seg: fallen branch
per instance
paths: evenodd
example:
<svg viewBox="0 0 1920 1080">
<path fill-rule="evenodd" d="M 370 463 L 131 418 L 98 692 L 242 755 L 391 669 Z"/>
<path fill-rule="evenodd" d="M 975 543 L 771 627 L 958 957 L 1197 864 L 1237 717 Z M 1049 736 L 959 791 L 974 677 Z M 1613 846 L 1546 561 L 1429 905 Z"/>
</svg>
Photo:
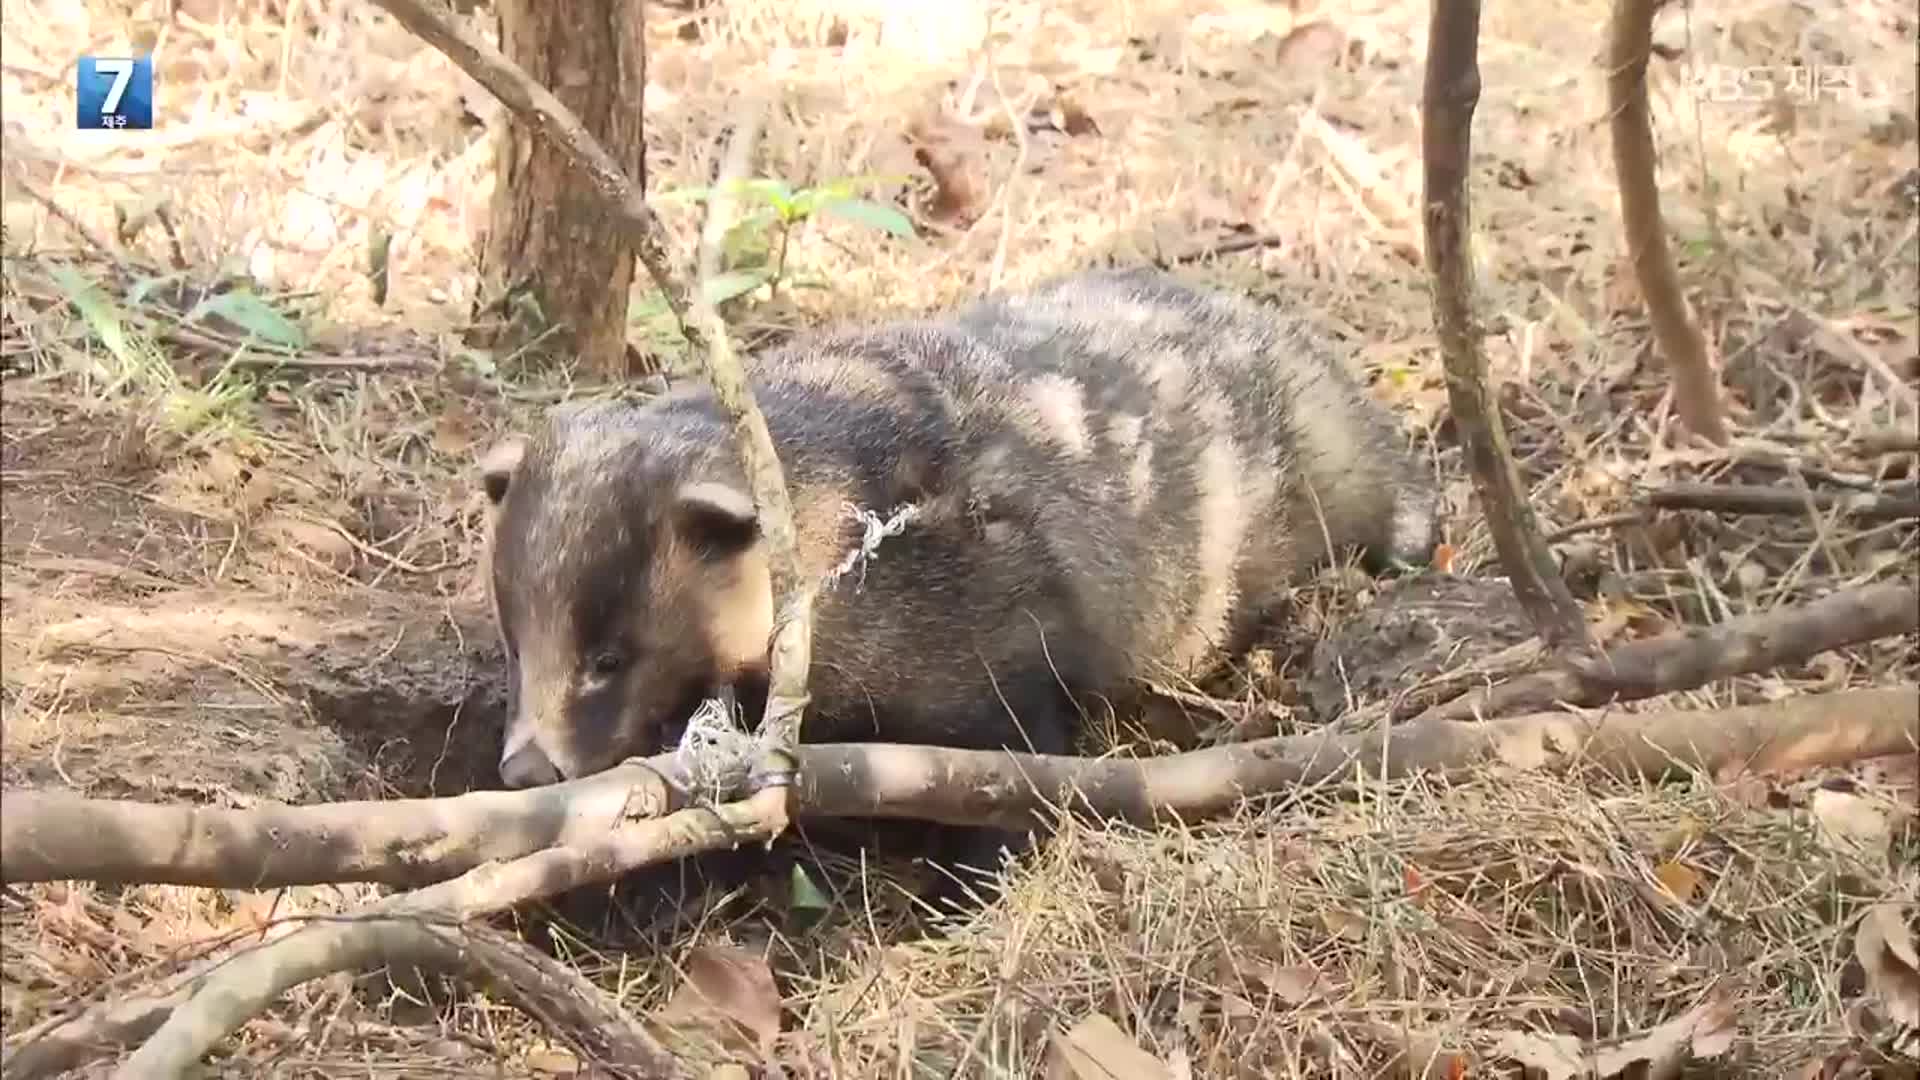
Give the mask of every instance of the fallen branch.
<svg viewBox="0 0 1920 1080">
<path fill-rule="evenodd" d="M 754 108 L 736 125 L 709 208 L 699 253 L 700 288 L 695 293 L 693 312 L 707 334 L 706 373 L 719 402 L 729 417 L 757 510 L 763 542 L 767 546 L 772 593 L 782 604 L 770 648 L 768 693 L 759 728 L 761 760 L 757 767 L 754 784 L 788 785 L 798 768 L 794 755 L 808 698 L 807 681 L 811 658 L 812 612 L 817 583 L 802 580 L 791 502 L 778 454 L 723 323 L 708 301 L 706 283 L 720 273 L 720 252 L 735 212 L 734 188 L 746 177 L 759 134 L 761 110 Z"/>
<path fill-rule="evenodd" d="M 613 1000 L 576 972 L 507 935 L 478 926 L 428 921 L 418 913 L 403 916 L 361 917 L 309 926 L 236 956 L 215 970 L 113 1074 L 115 1080 L 142 1080 L 189 1075 L 208 1051 L 294 986 L 340 971 L 409 966 L 482 979 L 553 1032 L 562 1034 L 603 1075 L 637 1078 L 689 1075 L 689 1071 Z M 28 1075 L 17 1065 L 8 1075 Z"/>
<path fill-rule="evenodd" d="M 1878 493 L 1798 490 L 1754 485 L 1730 485 L 1690 483 L 1670 485 L 1650 492 L 1646 499 L 1651 506 L 1664 509 L 1694 509 L 1736 514 L 1799 515 L 1810 511 L 1822 513 L 1838 512 L 1843 515 L 1870 521 L 1878 521 L 1920 518 L 1920 498 Z"/>
<path fill-rule="evenodd" d="M 239 888 L 262 887 L 255 859 L 262 851 L 313 846 L 302 877 L 277 872 L 276 884 L 341 882 L 372 876 L 358 856 L 329 865 L 327 837 L 357 813 L 356 831 L 419 878 L 461 875 L 491 860 L 517 860 L 538 851 L 528 840 L 552 829 L 555 799 L 597 806 L 652 770 L 632 761 L 594 777 L 525 792 L 489 793 L 484 828 L 461 826 L 462 845 L 448 844 L 446 827 L 475 796 L 261 810 L 204 809 L 24 792 L 0 794 L 0 818 L 9 819 L 0 852 L 0 877 L 8 883 L 87 878 Z M 796 809 L 802 816 L 907 818 L 955 825 L 1030 829 L 1050 816 L 1042 797 L 1078 788 L 1072 808 L 1097 818 L 1190 820 L 1249 798 L 1352 771 L 1373 776 L 1383 758 L 1378 728 L 1358 732 L 1325 731 L 1260 740 L 1147 759 L 1092 759 L 879 744 L 803 745 Z M 1478 730 L 1471 711 L 1442 708 L 1390 729 L 1389 776 L 1411 769 L 1463 770 L 1485 759 L 1473 746 L 1493 736 L 1478 733 L 1450 757 L 1447 740 Z M 23 854 L 13 842 L 26 835 L 97 836 L 115 857 L 111 864 L 85 846 Z M 1790 652 L 1786 648 L 1696 646 L 1703 655 L 1740 656 L 1755 669 Z M 1872 636 L 1865 630 L 1843 636 L 1788 629 L 1784 635 L 1805 645 Z M 1628 668 L 1640 657 L 1675 651 L 1675 641 L 1627 645 Z M 1552 713 L 1512 721 L 1520 727 L 1587 721 Z M 182 842 L 210 823 L 225 846 Z M 1873 629 L 1910 630 L 1915 617 L 1910 605 L 1904 622 L 1883 617 Z M 1817 617 L 1865 622 L 1856 606 Z M 597 812 L 584 816 L 582 828 L 609 828 Z M 1781 630 L 1777 624 L 1752 634 L 1757 640 Z M 1735 666 L 1724 660 L 1709 670 L 1728 671 Z M 618 830 L 603 843 L 625 843 Z"/>
<path fill-rule="evenodd" d="M 1480 91 L 1477 51 L 1480 17 L 1478 0 L 1435 0 L 1432 9 L 1422 106 L 1423 197 L 1426 257 L 1432 281 L 1433 317 L 1447 375 L 1450 410 L 1497 553 L 1519 602 L 1551 651 L 1577 653 L 1590 647 L 1580 609 L 1559 575 L 1550 549 L 1542 538 L 1513 461 L 1499 411 L 1487 386 L 1487 363 L 1474 310 L 1474 275 L 1467 248 L 1472 229 L 1467 186 L 1472 122 Z"/>
<path fill-rule="evenodd" d="M 1494 721 L 1426 720 L 1352 735 L 1327 733 L 1263 740 L 1156 758 L 1099 760 L 974 752 L 930 752 L 914 747 L 809 746 L 800 803 L 806 808 L 831 801 L 857 816 L 898 817 L 910 805 L 913 818 L 1024 829 L 1053 815 L 1053 797 L 1076 814 L 1143 824 L 1197 820 L 1231 812 L 1248 798 L 1331 781 L 1402 778 L 1424 772 L 1459 778 L 1494 762 L 1521 769 L 1596 767 L 1606 772 L 1659 779 L 1686 767 L 1716 771 L 1734 764 L 1769 770 L 1831 764 L 1911 750 L 1920 745 L 1920 686 L 1801 696 L 1767 704 L 1709 711 L 1676 710 L 1584 716 L 1562 712 L 1537 713 Z M 864 773 L 859 783 L 845 784 L 842 773 Z M 848 806 L 847 796 L 865 796 Z"/>
<path fill-rule="evenodd" d="M 1285 238 L 1277 235 L 1262 234 L 1233 236 L 1171 256 L 1161 256 L 1155 259 L 1155 265 L 1161 269 L 1168 269 L 1175 265 L 1187 265 L 1201 262 L 1227 255 L 1284 246 Z"/>
<path fill-rule="evenodd" d="M 1502 713 L 1562 705 L 1593 707 L 1698 687 L 1712 681 L 1798 662 L 1825 651 L 1920 629 L 1920 586 L 1895 581 L 1840 591 L 1804 606 L 1740 616 L 1712 628 L 1696 628 L 1629 643 L 1600 655 L 1477 690 L 1428 709 L 1412 722 L 1494 716 Z"/>
<path fill-rule="evenodd" d="M 1874 429 L 1855 433 L 1851 441 L 1861 454 L 1872 456 L 1880 456 L 1920 452 L 1920 436 L 1912 432 L 1892 429 Z"/>
<path fill-rule="evenodd" d="M 148 1045 L 121 1067 L 125 1076 L 170 1075 L 175 1064 L 195 1061 L 293 985 L 337 971 L 390 963 L 397 947 L 422 966 L 458 971 L 431 958 L 453 959 L 444 936 L 425 936 L 432 921 L 455 924 L 616 877 L 634 867 L 662 863 L 708 850 L 771 838 L 783 792 L 775 788 L 739 804 L 679 811 L 666 817 L 611 822 L 593 813 L 593 826 L 574 842 L 503 861 L 483 862 L 435 886 L 389 898 L 356 915 L 310 925 L 228 960 L 209 964 L 181 979 L 177 987 L 148 998 L 103 1005 L 62 1023 L 42 1027 L 5 1059 L 7 1076 L 49 1076 L 145 1038 Z M 533 1016 L 562 1033 L 583 1031 L 581 1018 L 617 1009 L 588 984 L 555 983 L 538 965 L 551 962 L 516 945 L 510 951 L 527 953 L 490 971 Z M 600 1026 L 613 1045 L 590 1051 L 606 1061 L 638 1065 L 671 1060 L 642 1030 Z M 634 788 L 647 789 L 648 769 L 625 769 Z M 585 792 L 585 802 L 595 804 L 619 788 Z M 533 832 L 550 823 L 549 807 L 540 807 Z M 555 994 L 574 1004 L 556 1013 Z M 378 807 L 396 804 L 371 803 L 319 808 Z M 417 802 L 462 802 L 474 796 Z M 510 946 L 495 942 L 494 954 Z"/>
<path fill-rule="evenodd" d="M 1690 315 L 1666 241 L 1666 230 L 1660 209 L 1646 81 L 1653 15 L 1665 0 L 1616 0 L 1609 28 L 1609 66 L 1608 89 L 1612 146 L 1623 224 L 1636 279 L 1658 342 L 1671 372 L 1675 409 L 1682 423 L 1692 432 L 1719 446 L 1729 442 L 1715 375 L 1707 355 L 1704 337 Z"/>
<path fill-rule="evenodd" d="M 954 824 L 1030 828 L 1066 811 L 1142 824 L 1200 819 L 1232 811 L 1247 798 L 1330 781 L 1434 773 L 1459 777 L 1495 762 L 1516 769 L 1595 767 L 1613 773 L 1658 778 L 1681 769 L 1796 769 L 1911 751 L 1920 746 L 1920 687 L 1909 686 L 1801 696 L 1767 704 L 1710 711 L 1669 710 L 1589 716 L 1552 712 L 1486 722 L 1435 718 L 1354 734 L 1326 731 L 1149 759 L 1093 759 L 887 745 L 813 745 L 802 748 L 803 775 L 795 794 L 802 809 L 831 816 L 904 817 Z M 762 802 L 785 801 L 786 791 L 771 787 L 748 802 L 621 825 L 587 844 L 479 866 L 450 881 L 385 901 L 369 913 L 382 919 L 319 923 L 259 947 L 234 975 L 236 961 L 191 976 L 187 985 L 143 1001 L 113 1002 L 39 1034 L 6 1058 L 7 1076 L 41 1077 L 160 1031 L 169 1047 L 144 1061 L 195 1060 L 252 1014 L 228 1003 L 241 999 L 258 1008 L 301 980 L 390 957 L 396 916 L 466 918 L 617 875 L 626 868 L 773 835 Z M 138 804 L 72 798 L 38 803 L 32 792 L 9 795 L 5 815 L 57 812 L 81 825 L 149 825 L 156 841 L 191 825 L 192 809 L 149 805 L 143 818 L 127 812 Z M 427 851 L 436 837 L 408 833 L 415 809 L 473 798 L 380 803 L 383 842 L 396 851 Z M 613 787 L 646 770 L 631 763 L 584 781 L 505 796 L 510 800 L 601 783 Z M 299 827 L 291 812 L 226 811 L 228 836 L 243 833 L 248 818 L 272 817 L 274 828 Z M 509 856 L 493 847 L 491 833 L 476 837 L 486 850 L 450 853 L 450 865 Z M 268 834 L 257 822 L 255 847 L 308 840 L 301 832 Z M 500 804 L 496 820 L 512 835 L 528 834 Z M 642 1035 L 627 1033 L 623 1060 L 636 1061 Z M 547 999 L 516 982 L 531 1010 Z M 130 1062 L 121 1075 L 147 1076 Z"/>
<path fill-rule="evenodd" d="M 362 881 L 412 888 L 461 874 L 490 859 L 517 858 L 543 849 L 583 846 L 629 819 L 660 817 L 673 808 L 676 798 L 660 770 L 628 767 L 562 784 L 515 791 L 485 791 L 438 799 L 360 801 L 237 810 L 83 798 L 63 792 L 0 791 L 0 882 L 15 883 L 62 879 L 264 889 L 303 883 Z"/>
</svg>

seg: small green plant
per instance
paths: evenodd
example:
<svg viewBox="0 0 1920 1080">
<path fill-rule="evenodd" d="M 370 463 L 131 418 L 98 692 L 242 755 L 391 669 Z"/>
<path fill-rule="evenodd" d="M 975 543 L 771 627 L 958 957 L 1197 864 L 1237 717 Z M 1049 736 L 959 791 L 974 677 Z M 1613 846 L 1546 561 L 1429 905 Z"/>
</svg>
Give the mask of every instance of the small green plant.
<svg viewBox="0 0 1920 1080">
<path fill-rule="evenodd" d="M 732 186 L 731 194 L 754 208 L 742 215 L 723 238 L 722 250 L 728 268 L 705 283 L 706 299 L 716 305 L 766 286 L 772 297 L 783 283 L 797 287 L 819 283 L 786 273 L 788 246 L 793 229 L 818 214 L 830 214 L 876 228 L 896 237 L 909 238 L 916 234 L 909 219 L 897 209 L 856 195 L 860 186 L 899 181 L 898 177 L 846 178 L 811 187 L 796 188 L 777 178 L 746 179 Z M 653 197 L 660 204 L 704 203 L 719 191 L 714 187 L 674 189 Z"/>
<path fill-rule="evenodd" d="M 247 352 L 243 344 L 202 384 L 196 387 L 183 379 L 135 315 L 130 317 L 101 287 L 76 270 L 65 266 L 54 269 L 54 277 L 79 315 L 107 353 L 106 383 L 97 393 L 102 399 L 127 390 L 147 400 L 164 427 L 191 442 L 234 435 L 246 426 L 246 407 L 256 396 L 255 381 L 237 366 Z M 221 315 L 256 336 L 267 337 L 276 344 L 292 344 L 305 338 L 301 331 L 257 297 L 237 291 L 203 301 L 181 321 L 190 323 L 210 313 Z M 156 279 L 136 283 L 129 296 L 134 304 L 164 281 Z"/>
</svg>

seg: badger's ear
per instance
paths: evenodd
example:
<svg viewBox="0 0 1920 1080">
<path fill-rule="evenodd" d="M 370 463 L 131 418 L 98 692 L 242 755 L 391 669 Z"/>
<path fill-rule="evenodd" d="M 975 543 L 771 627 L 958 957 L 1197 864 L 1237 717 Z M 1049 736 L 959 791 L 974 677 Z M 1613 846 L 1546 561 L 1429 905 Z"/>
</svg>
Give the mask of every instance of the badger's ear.
<svg viewBox="0 0 1920 1080">
<path fill-rule="evenodd" d="M 728 484 L 716 482 L 694 482 L 681 487 L 675 496 L 674 523 L 681 537 L 698 548 L 713 554 L 734 554 L 753 543 L 759 537 L 759 524 L 755 504 L 750 494 Z"/>
<path fill-rule="evenodd" d="M 480 458 L 479 465 L 483 490 L 492 504 L 498 505 L 506 495 L 513 475 L 518 469 L 524 459 L 528 441 L 523 435 L 513 435 L 497 444 Z"/>
</svg>

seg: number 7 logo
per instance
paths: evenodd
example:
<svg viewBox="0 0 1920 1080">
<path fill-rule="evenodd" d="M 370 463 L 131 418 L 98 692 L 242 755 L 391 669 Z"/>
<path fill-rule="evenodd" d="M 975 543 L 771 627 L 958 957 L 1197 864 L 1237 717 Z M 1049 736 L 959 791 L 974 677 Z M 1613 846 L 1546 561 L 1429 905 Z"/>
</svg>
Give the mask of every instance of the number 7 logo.
<svg viewBox="0 0 1920 1080">
<path fill-rule="evenodd" d="M 152 123 L 153 87 L 151 55 L 130 58 L 82 56 L 78 61 L 76 76 L 76 120 L 78 128 L 92 130 L 151 129 Z"/>
<path fill-rule="evenodd" d="M 104 115 L 116 114 L 135 70 L 134 61 L 130 58 L 96 59 L 95 68 L 97 74 L 112 75 L 112 82 L 100 111 Z"/>
</svg>

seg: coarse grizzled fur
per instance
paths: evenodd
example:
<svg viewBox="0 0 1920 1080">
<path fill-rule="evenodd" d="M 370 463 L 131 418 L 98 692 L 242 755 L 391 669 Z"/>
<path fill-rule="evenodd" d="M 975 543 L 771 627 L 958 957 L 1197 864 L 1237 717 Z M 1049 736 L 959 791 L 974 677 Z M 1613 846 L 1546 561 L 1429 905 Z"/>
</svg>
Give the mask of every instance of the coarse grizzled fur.
<svg viewBox="0 0 1920 1080">
<path fill-rule="evenodd" d="M 1317 562 L 1358 549 L 1374 565 L 1424 562 L 1436 537 L 1432 473 L 1404 449 L 1390 419 L 1305 329 L 1282 312 L 1149 271 L 1083 272 L 933 317 L 817 334 L 747 360 L 748 375 L 787 473 L 802 566 L 822 575 L 857 547 L 862 528 L 849 507 L 885 516 L 909 504 L 919 516 L 818 597 L 805 738 L 1068 753 L 1084 704 L 1126 698 L 1132 678 L 1203 669 L 1243 646 L 1289 587 Z M 646 402 L 563 405 L 534 436 L 504 442 L 482 467 L 491 508 L 489 579 L 513 674 L 503 777 L 516 787 L 583 775 L 672 744 L 696 703 L 720 683 L 762 681 L 774 608 L 751 497 L 725 417 L 703 383 Z"/>
</svg>

